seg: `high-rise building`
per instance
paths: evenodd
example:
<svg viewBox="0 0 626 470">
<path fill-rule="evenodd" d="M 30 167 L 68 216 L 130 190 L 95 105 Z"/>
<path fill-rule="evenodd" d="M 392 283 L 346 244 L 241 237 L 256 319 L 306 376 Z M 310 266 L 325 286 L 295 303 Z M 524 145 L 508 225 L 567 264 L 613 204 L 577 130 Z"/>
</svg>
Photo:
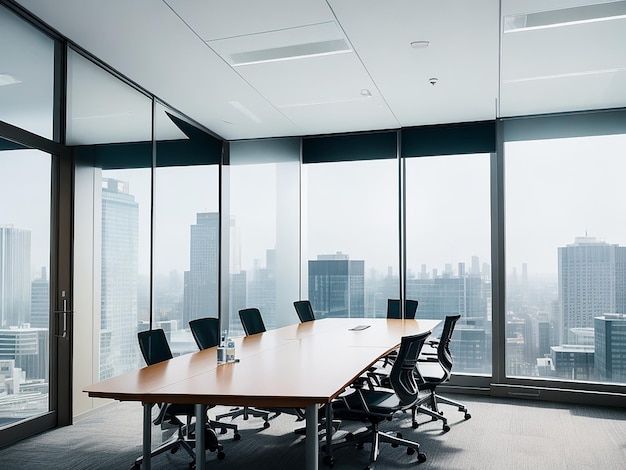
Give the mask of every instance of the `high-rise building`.
<svg viewBox="0 0 626 470">
<path fill-rule="evenodd" d="M 100 380 L 135 369 L 138 365 L 137 342 L 136 336 L 138 317 L 138 297 L 138 205 L 133 195 L 129 194 L 129 183 L 109 178 L 102 178 L 102 256 L 101 279 L 101 323 L 100 346 Z"/>
<path fill-rule="evenodd" d="M 261 312 L 266 328 L 271 329 L 276 327 L 276 249 L 267 249 L 265 267 L 262 267 L 258 261 L 255 263 L 252 274 L 252 279 L 248 279 L 247 307 L 257 307 Z"/>
<path fill-rule="evenodd" d="M 571 333 L 573 328 L 594 328 L 594 317 L 609 313 L 626 313 L 626 248 L 596 240 L 592 237 L 577 237 L 574 243 L 558 249 L 559 293 L 562 321 L 561 344 L 571 344 Z"/>
<path fill-rule="evenodd" d="M 219 268 L 218 261 L 219 213 L 196 213 L 196 224 L 190 227 L 190 270 L 185 273 L 182 328 L 187 328 L 190 320 L 203 317 L 218 317 L 218 280 Z"/>
<path fill-rule="evenodd" d="M 317 260 L 308 260 L 308 285 L 309 299 L 317 318 L 336 317 L 364 317 L 365 309 L 364 268 L 364 260 L 350 260 L 348 254 L 338 253 L 330 255 L 318 255 Z"/>
<path fill-rule="evenodd" d="M 626 315 L 622 314 L 608 314 L 599 316 L 594 319 L 595 361 L 595 369 L 596 375 L 599 380 L 603 380 L 626 383 Z"/>
<path fill-rule="evenodd" d="M 31 231 L 23 229 L 15 228 L 11 226 L 0 226 L 0 327 L 19 326 L 30 322 L 31 290 L 30 262 L 31 258 Z"/>
<path fill-rule="evenodd" d="M 45 267 L 42 267 L 40 277 L 32 281 L 31 288 L 31 304 L 30 323 L 31 327 L 40 328 L 48 328 L 49 326 L 50 307 L 49 294 L 49 282 L 47 278 L 47 272 Z"/>
</svg>

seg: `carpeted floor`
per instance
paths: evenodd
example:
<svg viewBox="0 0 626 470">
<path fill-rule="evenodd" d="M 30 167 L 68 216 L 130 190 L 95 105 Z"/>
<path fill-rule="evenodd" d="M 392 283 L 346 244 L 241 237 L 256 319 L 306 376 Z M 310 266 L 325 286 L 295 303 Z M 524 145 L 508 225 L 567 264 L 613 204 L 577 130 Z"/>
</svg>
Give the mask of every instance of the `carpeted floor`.
<svg viewBox="0 0 626 470">
<path fill-rule="evenodd" d="M 479 469 L 484 470 L 563 469 L 622 470 L 626 468 L 626 409 L 557 404 L 520 400 L 506 400 L 475 396 L 454 396 L 469 407 L 472 418 L 466 421 L 454 407 L 443 407 L 452 429 L 443 434 L 441 423 L 422 416 L 420 428 L 412 429 L 409 416 L 399 422 L 385 422 L 382 428 L 401 431 L 405 438 L 417 440 L 428 457 L 426 462 L 418 465 L 415 455 L 409 457 L 404 449 L 383 445 L 377 468 L 385 470 L 410 468 L 452 470 Z M 129 469 L 141 452 L 142 407 L 136 403 L 115 403 L 73 425 L 44 433 L 0 450 L 0 468 L 5 469 Z M 214 453 L 207 453 L 208 469 L 234 469 L 299 469 L 304 467 L 304 438 L 292 432 L 301 425 L 292 416 L 282 415 L 271 421 L 271 428 L 263 429 L 261 420 L 252 418 L 247 421 L 238 418 L 242 439 L 234 442 L 231 431 L 219 437 L 227 457 L 219 461 Z M 362 469 L 368 464 L 369 451 L 367 446 L 362 451 L 353 446 L 335 451 L 335 469 Z M 182 450 L 175 454 L 164 454 L 152 459 L 154 469 L 186 469 L 190 459 Z M 161 440 L 161 431 L 155 425 L 153 435 L 153 444 Z M 221 410 L 213 408 L 212 415 Z M 348 426 L 347 431 L 359 426 Z"/>
</svg>

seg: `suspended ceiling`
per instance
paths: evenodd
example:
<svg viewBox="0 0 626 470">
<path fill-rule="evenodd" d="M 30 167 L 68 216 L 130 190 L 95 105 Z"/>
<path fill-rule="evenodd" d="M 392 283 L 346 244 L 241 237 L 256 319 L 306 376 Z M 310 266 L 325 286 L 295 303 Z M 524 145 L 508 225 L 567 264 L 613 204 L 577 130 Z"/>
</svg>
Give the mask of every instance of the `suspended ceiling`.
<svg viewBox="0 0 626 470">
<path fill-rule="evenodd" d="M 598 2 L 571 0 L 442 0 L 435 2 L 416 0 L 109 0 L 17 0 L 19 4 L 68 39 L 219 136 L 227 140 L 349 132 L 492 119 L 500 117 L 622 107 L 626 106 L 626 1 Z"/>
</svg>

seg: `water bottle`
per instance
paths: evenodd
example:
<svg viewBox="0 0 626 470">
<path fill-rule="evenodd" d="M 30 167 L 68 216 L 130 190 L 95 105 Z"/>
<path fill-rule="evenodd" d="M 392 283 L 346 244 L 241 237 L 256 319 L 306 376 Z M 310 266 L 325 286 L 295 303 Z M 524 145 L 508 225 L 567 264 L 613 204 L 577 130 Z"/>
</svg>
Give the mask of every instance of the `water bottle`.
<svg viewBox="0 0 626 470">
<path fill-rule="evenodd" d="M 235 362 L 235 344 L 234 340 L 230 337 L 229 336 L 226 342 L 226 362 Z"/>
<path fill-rule="evenodd" d="M 226 361 L 226 349 L 225 345 L 226 331 L 224 331 L 222 335 L 220 343 L 217 348 L 217 364 L 224 364 Z"/>
</svg>

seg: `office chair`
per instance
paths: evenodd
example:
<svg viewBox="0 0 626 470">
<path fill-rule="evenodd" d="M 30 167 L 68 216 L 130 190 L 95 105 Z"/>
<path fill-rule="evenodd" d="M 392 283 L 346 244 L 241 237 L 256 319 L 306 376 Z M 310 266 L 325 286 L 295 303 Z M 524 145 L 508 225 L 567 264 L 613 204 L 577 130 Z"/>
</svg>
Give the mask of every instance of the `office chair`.
<svg viewBox="0 0 626 470">
<path fill-rule="evenodd" d="M 404 439 L 399 432 L 395 435 L 379 430 L 378 423 L 392 419 L 395 413 L 413 408 L 419 399 L 419 391 L 414 372 L 415 367 L 422 347 L 430 333 L 426 332 L 421 334 L 408 336 L 402 338 L 396 361 L 393 363 L 389 378 L 390 389 L 376 388 L 372 389 L 358 388 L 346 395 L 335 399 L 331 404 L 334 416 L 342 420 L 357 421 L 368 423 L 367 430 L 352 435 L 348 435 L 345 440 L 332 445 L 333 449 L 356 444 L 359 448 L 368 440 L 371 444 L 370 465 L 366 468 L 371 468 L 376 462 L 379 452 L 379 442 L 388 442 L 394 447 L 401 445 L 407 447 L 407 454 L 412 455 L 416 450 L 418 454 L 418 461 L 423 463 L 426 459 L 426 455 L 419 451 L 419 443 Z M 335 462 L 328 454 L 324 458 L 324 463 L 331 465 Z"/>
<path fill-rule="evenodd" d="M 247 309 L 239 310 L 240 319 L 246 336 L 267 331 L 258 308 L 248 308 Z M 216 420 L 220 420 L 226 417 L 230 417 L 234 419 L 239 416 L 243 416 L 243 420 L 248 420 L 250 415 L 254 417 L 261 417 L 264 421 L 263 426 L 264 430 L 270 427 L 269 418 L 269 412 L 246 406 L 233 409 L 228 413 L 217 415 Z"/>
<path fill-rule="evenodd" d="M 401 319 L 402 317 L 401 306 L 400 299 L 388 299 L 387 304 L 387 319 Z M 418 301 L 416 300 L 405 299 L 405 319 L 414 319 L 415 317 L 418 306 Z"/>
<path fill-rule="evenodd" d="M 266 330 L 260 311 L 256 308 L 248 308 L 239 310 L 239 316 L 246 336 L 248 336 L 259 333 L 265 332 Z"/>
<path fill-rule="evenodd" d="M 432 420 L 441 420 L 443 424 L 443 431 L 448 432 L 450 428 L 438 405 L 440 403 L 456 406 L 463 413 L 466 420 L 472 418 L 466 406 L 462 404 L 436 394 L 436 390 L 438 386 L 448 381 L 452 372 L 453 361 L 449 346 L 455 326 L 461 315 L 453 316 L 446 316 L 441 336 L 438 341 L 429 341 L 432 347 L 436 347 L 436 356 L 429 354 L 422 355 L 418 361 L 416 369 L 416 375 L 420 390 L 427 390 L 428 394 L 418 400 L 412 411 L 413 416 L 412 423 L 413 428 L 417 428 L 418 424 L 416 419 L 419 412 L 431 416 Z"/>
<path fill-rule="evenodd" d="M 297 314 L 299 318 L 302 323 L 315 320 L 315 315 L 309 300 L 300 300 L 293 303 Z"/>
<path fill-rule="evenodd" d="M 195 341 L 199 349 L 202 350 L 218 346 L 220 341 L 220 335 L 219 318 L 207 318 L 192 319 L 189 323 L 189 326 Z M 214 428 L 219 428 L 222 435 L 225 434 L 228 429 L 232 429 L 234 433 L 234 440 L 240 440 L 241 436 L 238 430 L 238 425 L 230 423 L 225 423 L 215 420 L 211 420 L 210 425 Z"/>
<path fill-rule="evenodd" d="M 151 452 L 151 457 L 169 451 L 174 454 L 182 447 L 192 458 L 191 466 L 195 465 L 195 458 L 193 433 L 196 423 L 192 423 L 192 419 L 195 415 L 195 405 L 185 404 L 159 403 L 160 412 L 153 422 L 154 425 L 161 425 L 162 429 L 166 428 L 168 424 L 177 427 L 177 432 L 168 440 Z M 173 358 L 165 333 L 162 328 L 138 332 L 138 340 L 141 352 L 147 365 L 153 365 Z M 212 452 L 217 451 L 217 456 L 220 460 L 224 458 L 223 446 L 218 444 L 217 437 L 213 429 L 207 426 L 206 433 L 206 448 Z M 143 461 L 143 456 L 136 459 L 133 469 L 139 469 Z M 186 416 L 186 423 L 181 422 L 178 416 Z"/>
<path fill-rule="evenodd" d="M 400 299 L 388 299 L 387 304 L 387 313 L 386 317 L 389 319 L 402 319 L 401 304 Z M 415 317 L 418 306 L 418 301 L 416 300 L 405 299 L 405 319 L 414 319 Z M 383 359 L 382 367 L 385 367 L 389 365 L 394 361 L 398 351 L 393 351 L 386 355 Z"/>
</svg>

